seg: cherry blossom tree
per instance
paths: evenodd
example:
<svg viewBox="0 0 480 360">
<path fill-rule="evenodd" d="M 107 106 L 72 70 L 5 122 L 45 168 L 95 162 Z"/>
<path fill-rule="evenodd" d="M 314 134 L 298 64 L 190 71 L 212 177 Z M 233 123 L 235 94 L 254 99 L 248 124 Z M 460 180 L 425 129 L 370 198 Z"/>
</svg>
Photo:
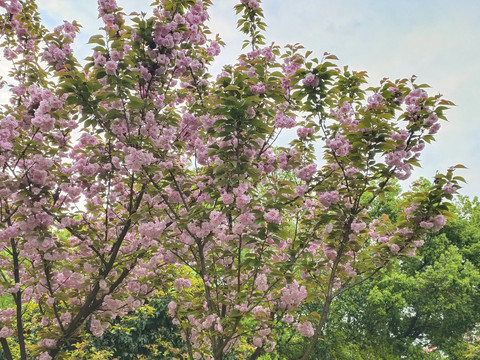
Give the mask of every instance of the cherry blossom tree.
<svg viewBox="0 0 480 360">
<path fill-rule="evenodd" d="M 74 56 L 71 46 L 81 25 L 65 22 L 50 33 L 41 23 L 34 0 L 0 0 L 4 57 L 12 66 L 5 84 L 11 95 L 0 116 L 0 195 L 1 293 L 13 297 L 13 307 L 0 310 L 0 339 L 6 359 L 35 357 L 43 360 L 65 357 L 65 347 L 86 330 L 99 337 L 113 319 L 139 307 L 158 289 L 171 298 L 168 311 L 183 335 L 189 359 L 222 359 L 245 343 L 250 360 L 275 349 L 278 326 L 289 326 L 311 340 L 301 359 L 307 359 L 323 331 L 333 298 L 377 273 L 400 256 L 412 256 L 426 234 L 442 228 L 448 215 L 448 201 L 462 180 L 449 169 L 446 175 L 438 174 L 432 187 L 422 192 L 404 194 L 403 214 L 394 223 L 386 216 L 371 218 L 368 210 L 374 200 L 392 191 L 391 181 L 408 179 L 425 145 L 432 141 L 451 102 L 425 92 L 426 85 L 417 85 L 413 79 L 383 80 L 378 86 L 365 89 L 366 73 L 338 67 L 332 54 L 316 59 L 299 45 L 281 47 L 264 45 L 262 9 L 256 0 L 243 0 L 236 5 L 239 29 L 246 35 L 246 52 L 214 78 L 207 69 L 223 46 L 220 38 L 213 38 L 206 25 L 210 0 L 155 0 L 152 15 L 124 14 L 114 0 L 98 0 L 98 11 L 103 23 L 102 33 L 91 37 L 92 54 L 83 65 Z M 34 340 L 26 329 L 25 314 L 31 304 L 37 305 L 42 327 Z M 321 299 L 320 312 L 306 312 L 301 305 Z M 281 132 L 296 133 L 289 144 L 279 144 L 277 138 Z"/>
</svg>

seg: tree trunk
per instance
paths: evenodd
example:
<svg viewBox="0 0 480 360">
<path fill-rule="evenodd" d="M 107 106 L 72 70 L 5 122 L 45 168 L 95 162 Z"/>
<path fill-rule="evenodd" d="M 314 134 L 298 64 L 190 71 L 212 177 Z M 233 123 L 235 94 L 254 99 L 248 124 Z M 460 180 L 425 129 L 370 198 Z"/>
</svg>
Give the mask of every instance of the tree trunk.
<svg viewBox="0 0 480 360">
<path fill-rule="evenodd" d="M 0 343 L 1 343 L 5 358 L 8 360 L 13 360 L 12 354 L 11 353 L 10 348 L 6 339 L 4 338 L 0 338 Z"/>
</svg>

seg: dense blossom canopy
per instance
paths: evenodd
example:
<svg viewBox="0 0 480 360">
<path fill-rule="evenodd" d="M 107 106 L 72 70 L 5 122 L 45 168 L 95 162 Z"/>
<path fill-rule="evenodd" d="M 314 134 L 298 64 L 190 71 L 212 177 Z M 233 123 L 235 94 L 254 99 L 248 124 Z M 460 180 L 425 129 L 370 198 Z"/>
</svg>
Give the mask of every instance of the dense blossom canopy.
<svg viewBox="0 0 480 360">
<path fill-rule="evenodd" d="M 412 256 L 426 234 L 444 226 L 448 209 L 446 202 L 459 187 L 451 169 L 424 192 L 405 195 L 404 211 L 394 223 L 386 215 L 373 219 L 368 212 L 373 201 L 391 191 L 392 179 L 408 179 L 425 145 L 431 142 L 450 103 L 439 96 L 431 96 L 411 79 L 383 80 L 379 86 L 365 90 L 366 73 L 337 67 L 333 54 L 314 59 L 298 45 L 283 48 L 263 44 L 263 13 L 257 0 L 242 0 L 235 8 L 240 17 L 239 28 L 247 35 L 246 46 L 249 51 L 213 78 L 207 68 L 221 50 L 221 39 L 211 37 L 206 24 L 210 0 L 155 0 L 152 17 L 134 13 L 127 17 L 114 0 L 98 0 L 99 17 L 103 20 L 103 34 L 91 36 L 92 55 L 83 66 L 75 58 L 71 47 L 80 25 L 66 22 L 49 32 L 41 25 L 34 0 L 1 0 L 3 13 L 0 23 L 5 58 L 12 64 L 8 82 L 11 99 L 3 108 L 0 119 L 0 238 L 1 294 L 12 294 L 14 306 L 0 311 L 0 338 L 5 355 L 11 358 L 12 337 L 16 337 L 21 360 L 30 354 L 44 360 L 66 356 L 65 345 L 86 330 L 99 337 L 114 319 L 140 306 L 156 291 L 172 299 L 167 309 L 184 336 L 188 358 L 219 360 L 246 344 L 251 360 L 275 348 L 277 327 L 286 325 L 312 340 L 303 357 L 307 359 L 326 322 L 331 302 L 338 295 L 389 265 L 398 256 Z M 36 303 L 42 328 L 32 339 L 24 327 L 24 310 Z M 284 129 L 294 129 L 291 143 L 281 147 L 275 140 Z M 320 299 L 323 303 L 322 313 L 302 311 L 301 305 Z M 322 157 L 316 159 L 316 149 L 321 149 Z"/>
</svg>

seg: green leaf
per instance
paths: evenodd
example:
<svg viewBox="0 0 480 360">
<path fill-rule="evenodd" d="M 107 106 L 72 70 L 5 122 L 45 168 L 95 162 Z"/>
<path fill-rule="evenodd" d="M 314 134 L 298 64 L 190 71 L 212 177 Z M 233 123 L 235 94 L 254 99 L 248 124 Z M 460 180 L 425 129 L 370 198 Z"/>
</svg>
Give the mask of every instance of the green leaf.
<svg viewBox="0 0 480 360">
<path fill-rule="evenodd" d="M 89 42 L 87 43 L 99 43 L 99 41 L 102 41 L 104 45 L 106 43 L 103 40 L 104 36 L 100 34 L 96 35 L 94 35 L 89 38 Z"/>
<path fill-rule="evenodd" d="M 139 97 L 131 96 L 128 98 L 130 99 L 129 104 L 131 109 L 139 109 L 143 107 L 144 106 L 144 102 L 143 100 L 138 98 Z"/>
<path fill-rule="evenodd" d="M 229 85 L 225 87 L 224 90 L 229 91 L 239 91 L 240 89 L 241 88 L 235 85 Z"/>
</svg>

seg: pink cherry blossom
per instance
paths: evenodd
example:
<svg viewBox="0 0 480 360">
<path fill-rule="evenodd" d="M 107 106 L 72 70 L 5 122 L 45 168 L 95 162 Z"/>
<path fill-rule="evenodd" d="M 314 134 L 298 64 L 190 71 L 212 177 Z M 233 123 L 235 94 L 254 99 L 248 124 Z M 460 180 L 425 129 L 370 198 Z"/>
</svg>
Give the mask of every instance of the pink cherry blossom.
<svg viewBox="0 0 480 360">
<path fill-rule="evenodd" d="M 396 244 L 394 243 L 392 243 L 388 245 L 389 248 L 392 254 L 397 255 L 399 253 L 400 249 L 400 247 Z"/>
<path fill-rule="evenodd" d="M 263 215 L 266 221 L 271 223 L 280 224 L 282 220 L 282 218 L 280 215 L 279 211 L 276 209 L 271 209 Z"/>
<path fill-rule="evenodd" d="M 281 112 L 277 112 L 274 118 L 275 124 L 276 127 L 281 128 L 291 128 L 295 127 L 296 123 L 295 119 L 293 117 L 289 116 L 286 115 Z"/>
<path fill-rule="evenodd" d="M 315 164 L 310 164 L 296 171 L 296 176 L 300 179 L 305 181 L 309 181 L 316 172 L 317 170 L 317 165 Z"/>
<path fill-rule="evenodd" d="M 336 155 L 342 157 L 347 155 L 350 151 L 352 147 L 351 145 L 344 135 L 338 135 L 333 139 L 327 139 L 326 141 L 326 145 L 332 149 Z"/>
<path fill-rule="evenodd" d="M 310 321 L 306 321 L 302 323 L 301 323 L 296 326 L 296 329 L 300 334 L 301 335 L 305 337 L 312 337 L 314 334 L 314 330 L 312 325 Z"/>
<path fill-rule="evenodd" d="M 111 75 L 115 75 L 118 66 L 116 62 L 112 60 L 110 60 L 105 63 L 105 70 L 107 74 Z"/>
<path fill-rule="evenodd" d="M 260 82 L 258 84 L 254 85 L 252 85 L 250 89 L 251 89 L 252 93 L 256 95 L 265 93 L 266 89 L 264 84 Z"/>
<path fill-rule="evenodd" d="M 262 291 L 263 292 L 267 291 L 268 287 L 268 284 L 266 275 L 263 273 L 258 275 L 255 281 L 255 286 L 258 291 Z"/>
<path fill-rule="evenodd" d="M 321 204 L 328 208 L 330 205 L 338 203 L 339 199 L 339 193 L 336 189 L 332 191 L 326 192 L 320 194 L 318 198 Z"/>
<path fill-rule="evenodd" d="M 14 333 L 15 332 L 11 329 L 5 326 L 0 329 L 0 338 L 7 338 L 11 337 Z"/>
<path fill-rule="evenodd" d="M 282 294 L 280 298 L 280 307 L 284 309 L 291 310 L 299 306 L 303 300 L 307 297 L 307 291 L 305 286 L 300 286 L 295 279 L 293 282 L 285 286 L 282 290 Z"/>
<path fill-rule="evenodd" d="M 319 84 L 319 80 L 314 74 L 310 73 L 308 73 L 303 80 L 303 84 L 306 86 L 317 87 Z"/>
</svg>

